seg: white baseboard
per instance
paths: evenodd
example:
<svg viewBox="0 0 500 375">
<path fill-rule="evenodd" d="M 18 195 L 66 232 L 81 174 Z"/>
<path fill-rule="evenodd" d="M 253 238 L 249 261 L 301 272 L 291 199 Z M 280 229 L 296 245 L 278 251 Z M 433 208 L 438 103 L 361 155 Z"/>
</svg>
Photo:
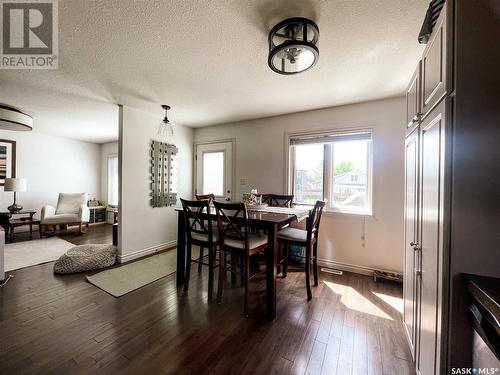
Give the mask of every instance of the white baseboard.
<svg viewBox="0 0 500 375">
<path fill-rule="evenodd" d="M 123 263 L 143 257 L 149 255 L 157 253 L 167 249 L 175 247 L 178 241 L 174 240 L 162 244 L 153 246 L 132 252 L 125 255 L 118 254 L 118 263 Z"/>
<path fill-rule="evenodd" d="M 371 267 L 362 266 L 339 262 L 318 258 L 318 265 L 329 268 L 337 269 L 343 271 L 351 272 L 364 275 L 373 276 L 373 272 L 376 270 L 381 271 L 395 272 L 396 271 L 391 271 L 371 268 Z"/>
</svg>

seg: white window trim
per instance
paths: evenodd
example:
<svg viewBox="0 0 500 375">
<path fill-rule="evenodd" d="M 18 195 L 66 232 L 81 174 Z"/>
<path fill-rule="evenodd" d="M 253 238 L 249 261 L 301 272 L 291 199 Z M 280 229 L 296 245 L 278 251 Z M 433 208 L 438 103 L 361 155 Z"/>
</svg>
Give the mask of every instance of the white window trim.
<svg viewBox="0 0 500 375">
<path fill-rule="evenodd" d="M 331 206 L 327 203 L 324 211 L 327 216 L 345 215 L 354 216 L 361 216 L 374 217 L 373 192 L 373 146 L 375 138 L 375 131 L 373 128 L 362 127 L 358 128 L 319 129 L 317 130 L 285 133 L 284 138 L 284 191 L 288 194 L 293 194 L 293 186 L 294 166 L 292 161 L 294 156 L 292 147 L 290 147 L 290 140 L 295 137 L 304 136 L 319 136 L 329 134 L 341 134 L 357 132 L 371 132 L 371 141 L 369 145 L 367 171 L 367 184 L 368 194 L 367 196 L 369 211 L 361 210 L 358 212 L 354 210 L 344 210 Z M 330 165 L 326 165 L 324 173 L 324 192 L 328 189 L 332 188 L 330 172 L 332 169 Z M 330 164 L 328 158 L 325 164 Z"/>
</svg>

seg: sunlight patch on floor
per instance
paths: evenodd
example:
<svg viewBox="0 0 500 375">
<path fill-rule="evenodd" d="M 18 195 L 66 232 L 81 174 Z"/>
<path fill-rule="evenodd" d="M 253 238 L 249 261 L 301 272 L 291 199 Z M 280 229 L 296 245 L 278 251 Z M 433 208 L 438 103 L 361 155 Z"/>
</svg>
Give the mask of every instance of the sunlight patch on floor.
<svg viewBox="0 0 500 375">
<path fill-rule="evenodd" d="M 373 294 L 389 305 L 402 314 L 403 312 L 403 299 L 399 297 L 396 297 L 388 295 L 382 293 L 372 292 Z"/>
<path fill-rule="evenodd" d="M 339 295 L 341 295 L 341 302 L 348 308 L 352 310 L 358 311 L 362 313 L 368 314 L 389 320 L 393 320 L 390 316 L 372 302 L 357 291 L 352 287 L 327 281 L 324 281 L 325 284 L 330 290 Z"/>
</svg>

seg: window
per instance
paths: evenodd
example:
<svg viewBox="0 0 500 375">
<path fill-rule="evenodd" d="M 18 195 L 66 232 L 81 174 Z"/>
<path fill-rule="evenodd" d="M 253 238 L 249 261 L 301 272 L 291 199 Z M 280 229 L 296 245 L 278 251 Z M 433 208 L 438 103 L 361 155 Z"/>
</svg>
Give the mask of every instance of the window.
<svg viewBox="0 0 500 375">
<path fill-rule="evenodd" d="M 224 151 L 218 151 L 216 152 L 203 152 L 203 194 L 213 193 L 216 196 L 224 196 Z"/>
<path fill-rule="evenodd" d="M 118 206 L 118 196 L 119 192 L 118 185 L 119 181 L 118 174 L 118 155 L 114 154 L 108 156 L 108 177 L 107 194 L 108 204 L 112 206 Z"/>
<path fill-rule="evenodd" d="M 314 204 L 317 200 L 326 199 L 330 210 L 334 211 L 352 213 L 371 214 L 372 210 L 371 199 L 371 180 L 372 138 L 371 131 L 366 130 L 338 133 L 325 133 L 290 136 L 290 155 L 291 189 L 294 195 L 294 199 L 296 204 Z"/>
</svg>

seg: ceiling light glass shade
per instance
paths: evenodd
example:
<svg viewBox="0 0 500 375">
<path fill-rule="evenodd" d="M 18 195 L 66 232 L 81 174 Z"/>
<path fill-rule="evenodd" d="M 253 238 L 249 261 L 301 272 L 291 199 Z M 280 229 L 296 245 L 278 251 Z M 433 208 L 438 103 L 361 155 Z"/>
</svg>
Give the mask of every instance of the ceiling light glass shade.
<svg viewBox="0 0 500 375">
<path fill-rule="evenodd" d="M 33 128 L 33 120 L 31 116 L 25 113 L 21 110 L 12 106 L 0 103 L 0 129 L 4 130 L 25 131 L 31 131 Z"/>
<path fill-rule="evenodd" d="M 319 50 L 317 46 L 319 38 L 319 28 L 314 22 L 306 18 L 300 17 L 285 19 L 279 23 L 270 31 L 269 38 L 269 54 L 268 63 L 271 69 L 280 74 L 294 74 L 302 72 L 311 68 L 319 60 Z"/>
<path fill-rule="evenodd" d="M 161 123 L 160 124 L 158 130 L 158 135 L 162 137 L 173 137 L 174 135 L 173 127 L 168 118 L 168 111 L 171 107 L 167 105 L 162 105 L 162 107 L 165 111 L 165 116 Z"/>
</svg>

